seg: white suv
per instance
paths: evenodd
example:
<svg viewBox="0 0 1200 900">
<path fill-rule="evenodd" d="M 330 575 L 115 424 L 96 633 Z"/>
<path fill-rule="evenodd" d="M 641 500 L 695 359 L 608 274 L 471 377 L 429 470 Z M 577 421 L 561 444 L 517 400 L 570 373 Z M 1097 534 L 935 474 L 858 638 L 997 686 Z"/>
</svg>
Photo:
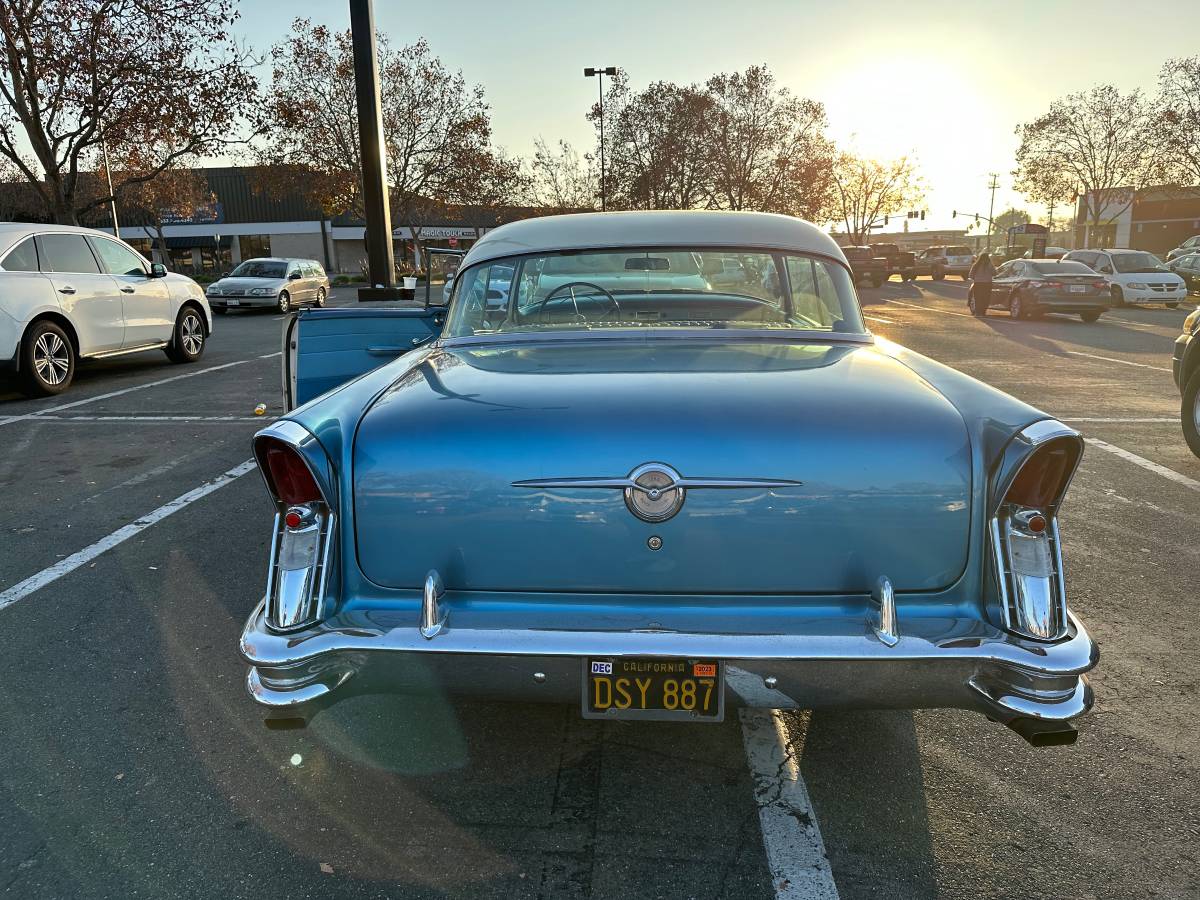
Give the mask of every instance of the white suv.
<svg viewBox="0 0 1200 900">
<path fill-rule="evenodd" d="M 1187 288 L 1183 278 L 1167 269 L 1157 257 L 1146 251 L 1123 249 L 1103 250 L 1073 250 L 1062 259 L 1081 262 L 1105 277 L 1109 284 L 1114 305 L 1119 306 L 1128 304 L 1141 305 L 1161 303 L 1170 308 L 1175 308 L 1187 298 Z"/>
<path fill-rule="evenodd" d="M 199 359 L 211 330 L 211 312 L 200 285 L 181 275 L 169 273 L 161 264 L 152 265 L 125 243 L 98 231 L 68 226 L 0 223 L 0 370 L 16 371 L 22 388 L 30 397 L 60 394 L 71 384 L 79 358 L 102 358 L 161 348 L 173 362 L 184 363 Z"/>
</svg>

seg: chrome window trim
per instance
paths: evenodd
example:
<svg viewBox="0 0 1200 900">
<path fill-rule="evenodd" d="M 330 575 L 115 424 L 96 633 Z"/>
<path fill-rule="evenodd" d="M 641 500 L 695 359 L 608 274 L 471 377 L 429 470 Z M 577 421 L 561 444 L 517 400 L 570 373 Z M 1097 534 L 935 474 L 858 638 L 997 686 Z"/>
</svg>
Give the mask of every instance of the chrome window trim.
<svg viewBox="0 0 1200 900">
<path fill-rule="evenodd" d="M 742 339 L 804 343 L 847 343 L 869 345 L 875 342 L 875 334 L 790 329 L 672 328 L 648 326 L 644 328 L 626 328 L 606 330 L 581 330 L 510 332 L 482 335 L 469 335 L 439 339 L 437 346 L 448 349 L 509 343 L 520 344 L 567 340 L 582 341 L 594 340 L 598 341 L 619 340 L 644 342 L 648 340 L 705 340 L 725 342 Z"/>
</svg>

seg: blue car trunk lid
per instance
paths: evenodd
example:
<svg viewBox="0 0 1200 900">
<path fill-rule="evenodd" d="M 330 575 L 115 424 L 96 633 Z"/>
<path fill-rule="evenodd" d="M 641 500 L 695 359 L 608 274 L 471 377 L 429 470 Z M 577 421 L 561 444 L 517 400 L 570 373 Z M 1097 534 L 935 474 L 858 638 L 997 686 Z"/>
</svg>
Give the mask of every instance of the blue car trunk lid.
<svg viewBox="0 0 1200 900">
<path fill-rule="evenodd" d="M 954 583 L 967 564 L 972 458 L 963 419 L 945 398 L 906 367 L 867 345 L 648 341 L 546 342 L 440 351 L 402 374 L 363 416 L 353 450 L 353 496 L 358 563 L 365 576 L 382 587 L 417 588 L 431 568 L 439 570 L 448 589 L 536 592 L 862 594 L 883 574 L 900 590 L 934 590 Z M 798 481 L 788 486 L 688 490 L 680 510 L 667 521 L 646 522 L 632 514 L 619 487 L 528 487 L 519 481 L 621 478 L 647 462 L 665 463 L 685 478 Z"/>
</svg>

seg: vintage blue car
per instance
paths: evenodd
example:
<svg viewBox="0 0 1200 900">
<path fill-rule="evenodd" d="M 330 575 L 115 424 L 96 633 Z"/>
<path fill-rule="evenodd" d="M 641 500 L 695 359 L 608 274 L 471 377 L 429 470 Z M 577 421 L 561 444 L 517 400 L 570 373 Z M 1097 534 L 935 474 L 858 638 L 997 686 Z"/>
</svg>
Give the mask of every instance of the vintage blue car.
<svg viewBox="0 0 1200 900">
<path fill-rule="evenodd" d="M 587 717 L 717 721 L 733 706 L 901 708 L 952 707 L 982 712 L 1040 746 L 1074 741 L 1072 720 L 1088 711 L 1097 647 L 1066 604 L 1057 512 L 1084 448 L 1079 433 L 1023 402 L 868 332 L 845 258 L 828 234 L 795 218 L 755 213 L 657 212 L 572 215 L 523 221 L 498 228 L 474 244 L 458 272 L 449 308 L 304 310 L 286 331 L 285 388 L 292 411 L 255 436 L 255 454 L 277 509 L 265 597 L 246 625 L 239 649 L 250 665 L 248 688 L 273 727 L 299 727 L 329 703 L 360 693 L 422 692 L 575 703 Z"/>
</svg>

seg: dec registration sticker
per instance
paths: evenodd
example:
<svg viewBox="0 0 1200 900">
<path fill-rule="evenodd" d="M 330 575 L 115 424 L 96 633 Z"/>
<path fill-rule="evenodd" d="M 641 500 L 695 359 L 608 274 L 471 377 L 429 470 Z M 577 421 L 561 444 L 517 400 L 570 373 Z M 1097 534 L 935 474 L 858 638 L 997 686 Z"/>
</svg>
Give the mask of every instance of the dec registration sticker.
<svg viewBox="0 0 1200 900">
<path fill-rule="evenodd" d="M 590 658 L 585 660 L 582 703 L 582 715 L 587 718 L 646 719 L 721 722 L 724 714 L 724 677 L 722 661 L 706 659 L 671 659 L 635 657 L 631 658 Z"/>
</svg>

